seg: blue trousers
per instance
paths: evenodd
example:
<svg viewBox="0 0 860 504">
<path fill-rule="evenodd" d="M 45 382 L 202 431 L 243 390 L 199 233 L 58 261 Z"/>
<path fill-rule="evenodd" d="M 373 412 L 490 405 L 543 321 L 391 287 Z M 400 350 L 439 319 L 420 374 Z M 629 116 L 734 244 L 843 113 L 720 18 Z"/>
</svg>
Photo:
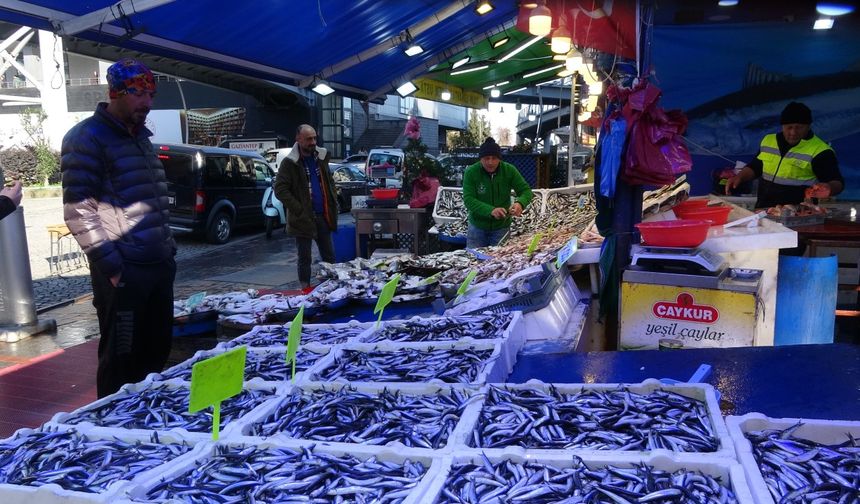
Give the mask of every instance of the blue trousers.
<svg viewBox="0 0 860 504">
<path fill-rule="evenodd" d="M 485 230 L 477 227 L 470 223 L 468 224 L 467 244 L 467 248 L 476 248 L 497 245 L 502 238 L 506 235 L 509 230 L 507 227 L 496 230 Z"/>
</svg>

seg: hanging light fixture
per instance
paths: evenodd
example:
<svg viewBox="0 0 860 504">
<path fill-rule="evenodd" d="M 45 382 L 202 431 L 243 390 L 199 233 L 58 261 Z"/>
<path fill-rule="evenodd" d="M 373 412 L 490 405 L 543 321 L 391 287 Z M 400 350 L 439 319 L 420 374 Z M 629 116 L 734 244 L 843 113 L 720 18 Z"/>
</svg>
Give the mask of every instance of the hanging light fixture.
<svg viewBox="0 0 860 504">
<path fill-rule="evenodd" d="M 571 34 L 564 17 L 562 15 L 558 28 L 552 33 L 551 40 L 551 52 L 558 54 L 565 54 L 570 51 L 572 42 Z"/>
<path fill-rule="evenodd" d="M 551 33 L 552 17 L 552 12 L 545 4 L 545 0 L 541 4 L 534 8 L 530 13 L 528 27 L 530 34 L 537 36 L 545 36 Z"/>
<path fill-rule="evenodd" d="M 591 96 L 599 96 L 603 91 L 603 81 L 599 81 L 587 84 L 588 90 L 588 94 Z"/>
<path fill-rule="evenodd" d="M 312 87 L 312 91 L 322 96 L 327 96 L 335 92 L 333 88 L 324 81 L 321 80 L 316 82 L 316 84 Z"/>
<path fill-rule="evenodd" d="M 450 90 L 446 87 L 441 93 L 441 99 L 444 101 L 450 101 L 452 95 L 451 94 Z"/>
<path fill-rule="evenodd" d="M 522 106 L 521 101 L 518 99 L 516 102 L 515 108 L 517 111 L 521 110 Z"/>
<path fill-rule="evenodd" d="M 576 72 L 580 71 L 583 65 L 583 59 L 581 53 L 574 50 L 569 51 L 565 63 L 566 69 L 572 72 Z"/>
<path fill-rule="evenodd" d="M 402 97 L 406 97 L 413 93 L 418 89 L 416 85 L 411 81 L 406 81 L 396 88 L 396 92 Z"/>
<path fill-rule="evenodd" d="M 405 55 L 412 57 L 424 52 L 424 50 L 422 46 L 418 44 L 413 43 L 407 47 L 404 51 Z"/>
<path fill-rule="evenodd" d="M 491 97 L 496 98 L 497 98 L 501 95 L 501 91 L 497 88 L 493 88 L 490 92 Z"/>
<path fill-rule="evenodd" d="M 470 56 L 467 56 L 453 63 L 451 68 L 453 69 L 457 69 L 459 67 L 464 65 L 470 61 Z"/>
<path fill-rule="evenodd" d="M 510 41 L 510 37 L 506 36 L 496 41 L 491 44 L 494 49 L 499 47 L 505 44 Z"/>
<path fill-rule="evenodd" d="M 495 8 L 488 0 L 479 0 L 476 5 L 475 10 L 479 15 L 483 15 L 489 12 Z"/>
</svg>

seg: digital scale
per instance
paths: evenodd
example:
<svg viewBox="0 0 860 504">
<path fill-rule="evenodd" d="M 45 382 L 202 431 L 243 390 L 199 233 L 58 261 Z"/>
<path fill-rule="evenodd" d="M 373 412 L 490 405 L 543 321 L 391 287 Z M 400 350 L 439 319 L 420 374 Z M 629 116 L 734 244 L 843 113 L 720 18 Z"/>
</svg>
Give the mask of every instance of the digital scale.
<svg viewBox="0 0 860 504">
<path fill-rule="evenodd" d="M 644 245 L 633 245 L 631 249 L 632 265 L 644 267 L 681 268 L 692 271 L 700 268 L 709 273 L 716 274 L 724 268 L 725 260 L 719 255 L 703 249 L 697 248 L 659 247 Z"/>
<path fill-rule="evenodd" d="M 711 289 L 719 289 L 746 292 L 756 292 L 760 283 L 762 270 L 727 268 L 725 260 L 718 254 L 699 248 L 658 247 L 643 245 L 633 245 L 631 249 L 631 266 L 624 272 L 624 280 L 651 284 L 678 285 Z"/>
</svg>

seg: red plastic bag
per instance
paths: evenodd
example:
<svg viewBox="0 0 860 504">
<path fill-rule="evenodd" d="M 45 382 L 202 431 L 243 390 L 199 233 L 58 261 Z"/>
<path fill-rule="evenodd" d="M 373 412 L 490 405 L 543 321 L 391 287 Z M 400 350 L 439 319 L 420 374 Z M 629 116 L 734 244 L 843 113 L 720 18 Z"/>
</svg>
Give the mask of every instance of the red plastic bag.
<svg viewBox="0 0 860 504">
<path fill-rule="evenodd" d="M 412 188 L 412 196 L 409 203 L 411 208 L 421 208 L 426 207 L 435 203 L 436 195 L 440 185 L 438 178 L 428 176 L 423 174 L 413 181 Z"/>
</svg>

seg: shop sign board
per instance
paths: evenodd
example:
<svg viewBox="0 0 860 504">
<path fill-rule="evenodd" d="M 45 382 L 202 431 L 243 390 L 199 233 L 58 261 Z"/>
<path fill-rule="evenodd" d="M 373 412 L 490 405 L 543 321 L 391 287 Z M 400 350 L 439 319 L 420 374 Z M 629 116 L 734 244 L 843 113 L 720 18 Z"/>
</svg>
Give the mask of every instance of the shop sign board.
<svg viewBox="0 0 860 504">
<path fill-rule="evenodd" d="M 426 78 L 413 79 L 413 81 L 418 88 L 413 96 L 419 98 L 477 109 L 483 109 L 487 108 L 489 100 L 484 94 L 466 90 L 462 88 Z M 441 93 L 447 89 L 451 94 L 451 99 L 446 101 L 441 100 Z"/>
<path fill-rule="evenodd" d="M 621 295 L 621 317 L 619 350 L 671 348 L 722 348 L 754 345 L 757 298 L 755 294 L 735 291 L 626 282 L 622 282 Z"/>
</svg>

